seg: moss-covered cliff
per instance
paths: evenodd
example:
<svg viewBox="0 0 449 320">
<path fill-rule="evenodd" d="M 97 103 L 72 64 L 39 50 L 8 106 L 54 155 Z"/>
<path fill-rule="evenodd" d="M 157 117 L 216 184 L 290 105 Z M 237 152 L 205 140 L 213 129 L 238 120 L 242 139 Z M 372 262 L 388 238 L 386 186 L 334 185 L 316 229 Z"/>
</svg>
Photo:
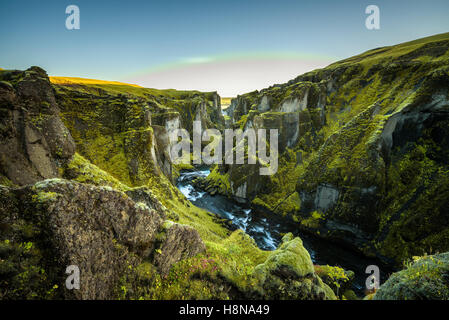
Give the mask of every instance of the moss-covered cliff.
<svg viewBox="0 0 449 320">
<path fill-rule="evenodd" d="M 225 165 L 215 168 L 207 183 L 222 193 L 245 198 L 254 205 L 264 207 L 278 214 L 287 215 L 298 222 L 298 227 L 329 239 L 342 240 L 369 255 L 376 255 L 400 263 L 412 255 L 449 250 L 449 162 L 449 34 L 442 34 L 394 46 L 378 48 L 297 77 L 287 83 L 242 95 L 233 100 L 228 110 L 235 128 L 277 128 L 279 132 L 279 171 L 271 177 L 262 177 L 248 165 Z"/>
</svg>

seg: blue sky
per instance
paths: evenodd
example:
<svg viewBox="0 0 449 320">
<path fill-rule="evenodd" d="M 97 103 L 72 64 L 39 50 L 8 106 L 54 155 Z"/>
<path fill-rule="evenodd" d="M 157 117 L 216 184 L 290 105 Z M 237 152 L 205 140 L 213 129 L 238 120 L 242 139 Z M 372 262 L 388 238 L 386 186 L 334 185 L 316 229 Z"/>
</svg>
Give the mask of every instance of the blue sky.
<svg viewBox="0 0 449 320">
<path fill-rule="evenodd" d="M 184 89 L 217 90 L 223 95 L 233 95 L 274 83 L 283 82 L 303 72 L 364 51 L 376 47 L 394 44 L 426 36 L 449 31 L 449 0 L 424 1 L 405 0 L 371 1 L 279 0 L 175 1 L 96 1 L 92 0 L 50 1 L 8 1 L 0 0 L 0 67 L 5 68 L 25 69 L 32 65 L 40 65 L 51 75 L 74 76 L 109 80 L 130 81 L 147 86 Z M 381 29 L 373 31 L 365 29 L 365 7 L 373 3 L 380 7 Z M 65 7 L 73 3 L 80 8 L 81 30 L 66 30 L 65 25 Z"/>
</svg>

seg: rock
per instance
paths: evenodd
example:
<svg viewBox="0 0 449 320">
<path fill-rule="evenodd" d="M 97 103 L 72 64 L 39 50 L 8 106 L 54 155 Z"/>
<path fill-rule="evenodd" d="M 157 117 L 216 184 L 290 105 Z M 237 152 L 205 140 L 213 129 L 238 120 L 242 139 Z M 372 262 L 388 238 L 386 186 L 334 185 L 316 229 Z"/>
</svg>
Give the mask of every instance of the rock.
<svg viewBox="0 0 449 320">
<path fill-rule="evenodd" d="M 260 168 L 259 164 L 254 165 L 250 164 L 242 164 L 240 165 L 235 165 L 223 166 L 221 170 L 226 170 L 226 176 L 229 177 L 229 196 L 234 197 L 237 201 L 241 202 L 245 202 L 255 197 L 260 190 L 263 186 L 265 182 L 269 179 L 268 176 L 260 176 Z M 215 181 L 211 181 L 213 176 L 205 178 L 208 183 L 219 183 L 220 180 Z"/>
<path fill-rule="evenodd" d="M 279 135 L 278 140 L 278 144 L 279 150 L 285 150 L 286 147 L 291 147 L 297 142 L 299 135 L 299 113 L 293 112 L 286 113 L 284 112 L 266 112 L 262 114 L 254 117 L 254 129 L 277 129 Z"/>
<path fill-rule="evenodd" d="M 323 211 L 324 212 L 331 207 L 337 202 L 339 195 L 339 190 L 331 186 L 320 185 L 317 189 L 315 200 L 315 207 L 319 210 Z"/>
<path fill-rule="evenodd" d="M 332 290 L 315 274 L 314 267 L 309 254 L 303 246 L 301 238 L 292 238 L 292 234 L 288 234 L 283 238 L 283 242 L 278 249 L 271 253 L 265 262 L 256 267 L 252 276 L 255 278 L 257 284 L 254 290 L 262 297 L 272 299 L 309 299 L 318 300 L 337 299 Z"/>
<path fill-rule="evenodd" d="M 14 88 L 11 84 L 10 82 L 4 81 L 0 81 L 0 107 L 11 108 L 12 108 L 15 103 L 17 98 L 16 95 Z"/>
<path fill-rule="evenodd" d="M 152 125 L 152 126 L 157 144 L 156 153 L 157 151 L 156 159 L 154 159 L 158 162 L 159 166 L 166 177 L 168 177 L 174 183 L 172 168 L 172 163 L 170 155 L 170 146 L 169 135 L 168 137 L 169 132 L 167 131 L 166 127 L 162 127 L 157 125 Z M 175 125 L 179 125 L 179 123 Z"/>
<path fill-rule="evenodd" d="M 56 103 L 52 87 L 44 70 L 37 67 L 32 67 L 25 71 L 6 71 L 1 73 L 0 80 L 7 80 L 0 87 L 0 103 L 2 116 L 0 122 L 0 134 L 1 138 L 0 147 L 0 164 L 2 174 L 15 184 L 22 185 L 33 183 L 42 179 L 59 177 L 58 169 L 62 167 L 67 160 L 71 158 L 75 151 L 75 145 L 70 133 L 63 124 L 59 116 L 59 109 Z"/>
<path fill-rule="evenodd" d="M 173 99 L 170 94 L 154 96 L 146 92 L 143 87 L 140 95 L 124 95 L 106 87 L 105 90 L 93 90 L 87 86 L 73 86 L 65 84 L 54 84 L 57 93 L 56 99 L 61 110 L 61 117 L 65 125 L 73 136 L 77 146 L 77 152 L 102 169 L 112 174 L 123 183 L 129 186 L 136 187 L 147 185 L 151 182 L 158 184 L 157 178 L 162 172 L 168 180 L 173 183 L 178 171 L 171 163 L 168 132 L 173 129 L 182 128 L 192 131 L 192 122 L 197 116 L 202 121 L 203 129 L 223 126 L 224 120 L 219 109 L 219 96 L 215 93 L 181 92 L 179 98 Z M 171 192 L 167 190 L 166 195 L 170 196 Z"/>
<path fill-rule="evenodd" d="M 127 195 L 137 203 L 143 203 L 149 207 L 150 208 L 154 208 L 160 212 L 162 212 L 167 213 L 168 211 L 160 202 L 149 188 L 144 186 L 145 187 L 140 187 L 134 188 L 125 192 Z"/>
<path fill-rule="evenodd" d="M 415 257 L 415 261 L 404 270 L 398 272 L 391 275 L 389 279 L 383 284 L 380 287 L 373 297 L 373 300 L 449 300 L 449 252 L 430 256 L 419 257 Z"/>
<path fill-rule="evenodd" d="M 264 95 L 261 100 L 259 105 L 257 106 L 257 110 L 261 112 L 265 112 L 269 110 L 270 110 L 270 100 L 272 100 L 271 97 Z"/>
<path fill-rule="evenodd" d="M 367 295 L 362 299 L 368 301 L 373 300 L 373 299 L 375 295 L 375 293 L 371 293 Z"/>
<path fill-rule="evenodd" d="M 120 279 L 128 269 L 137 265 L 153 248 L 157 233 L 162 224 L 161 213 L 145 205 L 138 205 L 123 193 L 106 187 L 97 187 L 59 179 L 40 181 L 34 185 L 16 189 L 1 188 L 1 203 L 8 204 L 0 207 L 1 224 L 10 228 L 10 232 L 2 233 L 1 240 L 13 244 L 22 241 L 25 227 L 18 228 L 13 226 L 29 226 L 30 231 L 26 238 L 31 249 L 36 248 L 34 256 L 37 261 L 29 268 L 42 268 L 47 276 L 39 284 L 41 288 L 35 290 L 50 290 L 55 284 L 57 287 L 54 298 L 77 299 L 115 299 Z M 80 270 L 80 290 L 66 290 L 65 285 L 65 269 L 70 265 L 77 265 Z M 19 263 L 15 265 L 16 270 L 14 275 L 10 275 L 10 284 L 6 287 L 10 293 L 25 298 L 26 290 L 13 287 L 16 277 L 20 277 L 22 268 L 27 267 Z M 14 256 L 6 254 L 1 258 L 12 262 Z M 29 283 L 22 284 L 33 286 L 35 280 L 29 279 Z M 41 299 L 44 293 L 37 293 Z"/>
<path fill-rule="evenodd" d="M 189 258 L 201 253 L 205 252 L 206 248 L 198 232 L 192 227 L 167 221 L 164 225 L 164 229 L 161 235 L 159 235 L 160 246 L 156 251 L 154 258 L 154 263 L 160 271 L 162 275 L 167 275 L 169 272 L 172 265 L 181 260 Z"/>
<path fill-rule="evenodd" d="M 48 118 L 42 125 L 43 129 L 43 133 L 50 150 L 52 154 L 62 159 L 70 159 L 75 152 L 75 143 L 68 129 L 66 128 L 58 115 L 53 116 Z"/>
</svg>

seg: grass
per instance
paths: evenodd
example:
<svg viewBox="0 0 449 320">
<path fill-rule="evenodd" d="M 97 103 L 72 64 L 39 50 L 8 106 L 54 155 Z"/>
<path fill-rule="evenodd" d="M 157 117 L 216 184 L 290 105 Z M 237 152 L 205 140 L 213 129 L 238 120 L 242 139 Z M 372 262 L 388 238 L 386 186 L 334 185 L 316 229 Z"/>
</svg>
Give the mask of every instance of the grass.
<svg viewBox="0 0 449 320">
<path fill-rule="evenodd" d="M 130 86 L 140 88 L 144 88 L 138 85 L 125 83 L 114 81 L 109 81 L 92 79 L 73 77 L 55 77 L 51 76 L 49 78 L 52 84 L 69 85 L 74 85 L 78 84 L 87 85 L 111 85 Z"/>
<path fill-rule="evenodd" d="M 396 45 L 384 47 L 373 49 L 363 53 L 341 61 L 335 63 L 330 65 L 329 67 L 338 66 L 348 63 L 361 62 L 371 64 L 382 59 L 393 59 L 409 53 L 417 49 L 423 45 L 439 41 L 449 40 L 449 32 L 440 34 L 415 40 L 403 43 Z"/>
<path fill-rule="evenodd" d="M 225 108 L 231 104 L 231 100 L 234 98 L 230 97 L 221 97 L 221 102 L 222 108 Z"/>
<path fill-rule="evenodd" d="M 204 94 L 203 92 L 193 90 L 191 91 L 184 91 L 172 89 L 164 89 L 164 90 L 149 88 L 145 88 L 138 85 L 123 83 L 115 81 L 109 81 L 101 80 L 70 77 L 49 77 L 52 84 L 56 86 L 62 86 L 66 88 L 71 88 L 75 91 L 82 91 L 90 93 L 98 93 L 98 90 L 103 90 L 112 94 L 124 94 L 138 96 L 136 97 L 148 98 L 148 96 L 162 96 L 171 99 L 183 99 L 197 95 Z"/>
</svg>

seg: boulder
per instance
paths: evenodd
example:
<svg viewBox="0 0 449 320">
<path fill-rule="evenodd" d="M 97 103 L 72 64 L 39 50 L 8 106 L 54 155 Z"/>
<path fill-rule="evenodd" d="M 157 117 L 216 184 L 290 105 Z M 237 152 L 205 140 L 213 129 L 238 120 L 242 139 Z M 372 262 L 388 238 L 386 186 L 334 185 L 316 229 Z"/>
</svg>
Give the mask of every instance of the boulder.
<svg viewBox="0 0 449 320">
<path fill-rule="evenodd" d="M 160 212 L 145 205 L 138 205 L 123 193 L 107 187 L 98 187 L 60 179 L 52 179 L 39 182 L 34 185 L 17 189 L 1 188 L 1 203 L 7 204 L 0 207 L 1 225 L 8 231 L 1 234 L 1 241 L 9 245 L 23 248 L 22 242 L 29 246 L 33 263 L 29 266 L 15 260 L 14 251 L 2 252 L 2 267 L 10 261 L 13 269 L 6 280 L 1 274 L 1 281 L 8 281 L 0 287 L 8 289 L 1 294 L 12 294 L 11 298 L 45 298 L 46 291 L 54 289 L 53 298 L 78 299 L 110 299 L 115 298 L 120 279 L 127 270 L 135 266 L 153 250 L 157 233 L 163 222 Z M 65 288 L 66 268 L 71 265 L 77 266 L 80 271 L 80 290 L 69 290 Z M 40 282 L 35 292 L 25 297 L 26 291 L 13 285 L 33 286 L 35 279 L 26 279 L 26 275 L 36 268 L 46 276 L 37 278 Z M 26 283 L 19 282 L 22 277 Z"/>
<path fill-rule="evenodd" d="M 373 300 L 449 300 L 449 252 L 430 256 L 418 257 L 414 257 L 414 262 L 409 265 L 406 269 L 398 272 L 391 275 L 389 279 L 383 284 L 380 287 L 373 297 Z"/>
<path fill-rule="evenodd" d="M 204 253 L 206 249 L 204 244 L 198 232 L 192 227 L 171 222 L 167 220 L 164 225 L 163 230 L 159 236 L 160 245 L 155 254 L 154 259 L 154 263 L 161 273 L 163 275 L 167 275 L 169 272 L 172 265 L 181 260 L 189 258 L 201 253 Z"/>
<path fill-rule="evenodd" d="M 256 283 L 255 290 L 261 297 L 271 299 L 332 300 L 337 299 L 331 288 L 325 284 L 315 273 L 312 261 L 308 252 L 304 247 L 301 238 L 293 238 L 292 234 L 287 234 L 279 248 L 271 253 L 264 263 L 256 266 L 253 275 Z"/>
</svg>

